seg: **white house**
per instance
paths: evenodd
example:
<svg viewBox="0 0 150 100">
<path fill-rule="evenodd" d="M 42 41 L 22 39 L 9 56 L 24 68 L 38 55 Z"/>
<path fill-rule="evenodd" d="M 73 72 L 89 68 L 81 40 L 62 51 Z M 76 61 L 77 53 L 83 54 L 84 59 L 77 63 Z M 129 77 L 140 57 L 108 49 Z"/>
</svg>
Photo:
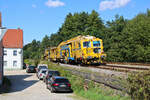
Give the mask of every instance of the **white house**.
<svg viewBox="0 0 150 100">
<path fill-rule="evenodd" d="M 23 30 L 21 29 L 8 29 L 3 38 L 3 44 L 4 50 L 3 48 L 4 58 L 3 56 L 4 69 L 10 69 L 8 70 L 17 69 L 22 69 L 23 67 Z"/>
</svg>

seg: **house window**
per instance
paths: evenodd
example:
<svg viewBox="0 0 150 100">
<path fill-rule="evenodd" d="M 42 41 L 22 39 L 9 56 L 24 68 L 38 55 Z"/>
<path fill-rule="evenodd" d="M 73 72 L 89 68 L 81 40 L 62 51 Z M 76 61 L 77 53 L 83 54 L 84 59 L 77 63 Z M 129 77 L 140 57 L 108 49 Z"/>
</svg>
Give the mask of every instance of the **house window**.
<svg viewBox="0 0 150 100">
<path fill-rule="evenodd" d="M 4 61 L 4 67 L 8 66 L 7 65 L 7 61 Z"/>
<path fill-rule="evenodd" d="M 13 66 L 16 67 L 17 65 L 17 61 L 13 61 Z"/>
<path fill-rule="evenodd" d="M 17 56 L 17 50 L 14 50 L 13 52 L 13 56 Z"/>
<path fill-rule="evenodd" d="M 7 50 L 4 50 L 4 55 L 7 55 Z"/>
<path fill-rule="evenodd" d="M 79 50 L 81 48 L 81 44 L 79 43 L 78 42 Z"/>
</svg>

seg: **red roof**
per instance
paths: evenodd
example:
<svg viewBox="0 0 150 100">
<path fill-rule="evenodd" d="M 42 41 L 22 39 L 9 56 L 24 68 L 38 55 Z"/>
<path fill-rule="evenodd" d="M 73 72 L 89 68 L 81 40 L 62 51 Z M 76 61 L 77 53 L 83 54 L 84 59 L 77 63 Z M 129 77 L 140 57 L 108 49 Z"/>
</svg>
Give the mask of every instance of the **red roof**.
<svg viewBox="0 0 150 100">
<path fill-rule="evenodd" d="M 8 29 L 3 38 L 3 47 L 6 48 L 23 48 L 23 30 L 21 29 Z"/>
</svg>

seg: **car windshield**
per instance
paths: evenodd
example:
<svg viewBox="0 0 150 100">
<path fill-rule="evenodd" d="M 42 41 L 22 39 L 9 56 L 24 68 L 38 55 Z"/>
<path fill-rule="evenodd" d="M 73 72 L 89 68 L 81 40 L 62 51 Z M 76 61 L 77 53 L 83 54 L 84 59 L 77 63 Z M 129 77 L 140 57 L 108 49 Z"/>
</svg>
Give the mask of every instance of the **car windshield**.
<svg viewBox="0 0 150 100">
<path fill-rule="evenodd" d="M 46 70 L 47 66 L 41 66 L 38 68 L 43 69 L 45 68 Z"/>
<path fill-rule="evenodd" d="M 29 66 L 29 68 L 35 68 L 35 66 Z"/>
<path fill-rule="evenodd" d="M 39 70 L 44 69 L 49 69 L 45 66 L 41 66 L 43 67 L 39 67 Z"/>
<path fill-rule="evenodd" d="M 68 79 L 56 79 L 55 82 L 58 83 L 69 83 Z"/>
<path fill-rule="evenodd" d="M 46 70 L 44 70 L 41 72 L 45 74 L 46 72 Z"/>
<path fill-rule="evenodd" d="M 100 41 L 93 41 L 93 46 L 96 47 L 100 47 Z"/>
<path fill-rule="evenodd" d="M 60 76 L 60 73 L 57 71 L 50 71 L 49 74 L 49 76 Z"/>
</svg>

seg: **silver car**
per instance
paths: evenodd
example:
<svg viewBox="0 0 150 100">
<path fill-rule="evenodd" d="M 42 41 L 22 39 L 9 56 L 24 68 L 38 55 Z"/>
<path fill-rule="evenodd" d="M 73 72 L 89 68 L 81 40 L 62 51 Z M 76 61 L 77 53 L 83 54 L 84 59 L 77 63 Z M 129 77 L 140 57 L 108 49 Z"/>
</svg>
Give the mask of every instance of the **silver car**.
<svg viewBox="0 0 150 100">
<path fill-rule="evenodd" d="M 38 73 L 38 78 L 41 80 L 43 80 L 43 78 L 46 74 L 47 69 L 41 69 Z"/>
</svg>

